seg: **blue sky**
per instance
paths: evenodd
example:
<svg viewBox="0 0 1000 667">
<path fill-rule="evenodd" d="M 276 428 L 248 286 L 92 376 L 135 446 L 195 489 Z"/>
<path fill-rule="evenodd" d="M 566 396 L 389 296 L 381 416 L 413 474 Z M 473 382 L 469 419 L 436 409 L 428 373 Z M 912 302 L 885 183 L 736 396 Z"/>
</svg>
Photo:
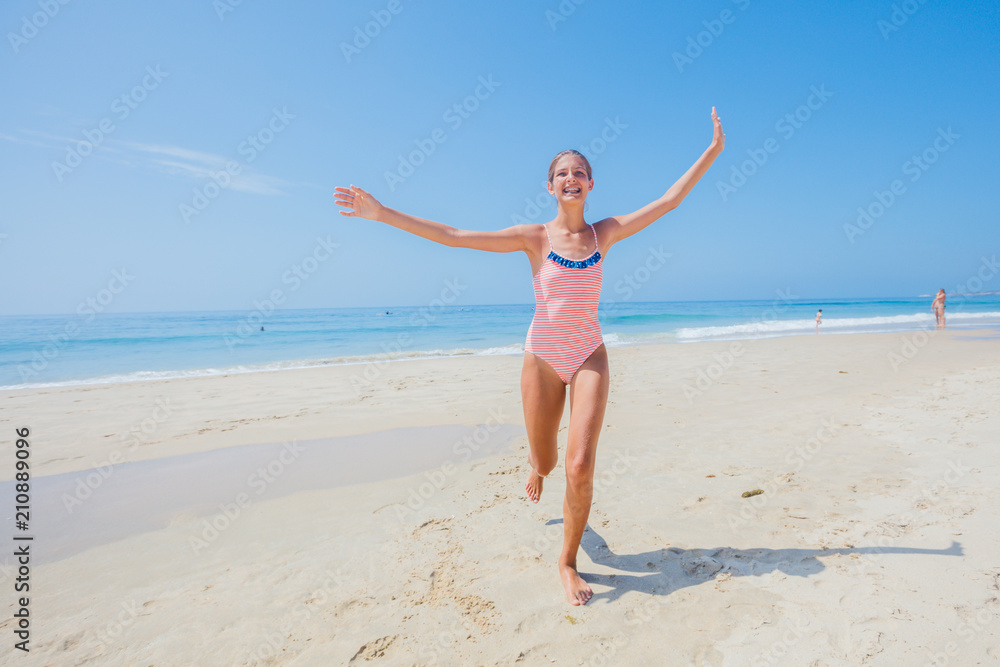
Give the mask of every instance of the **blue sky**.
<svg viewBox="0 0 1000 667">
<path fill-rule="evenodd" d="M 726 150 L 681 207 L 607 254 L 604 292 L 658 251 L 670 259 L 643 284 L 637 300 L 772 299 L 780 289 L 802 298 L 911 296 L 962 283 L 1000 249 L 994 169 L 1000 96 L 1000 13 L 998 3 L 892 2 L 813 3 L 718 0 L 695 3 L 564 1 L 521 3 L 370 1 L 346 3 L 184 0 L 169 3 L 6 1 L 0 10 L 2 64 L 0 271 L 5 288 L 0 314 L 72 313 L 89 298 L 103 294 L 107 312 L 247 309 L 278 291 L 286 308 L 424 305 L 458 282 L 458 304 L 532 303 L 528 258 L 442 247 L 384 225 L 337 215 L 333 186 L 359 184 L 394 208 L 459 227 L 489 229 L 552 219 L 555 207 L 541 195 L 550 158 L 566 147 L 582 148 L 594 165 L 596 185 L 588 200 L 588 220 L 629 212 L 660 196 L 706 148 L 711 137 L 710 109 L 717 106 L 727 134 Z"/>
</svg>

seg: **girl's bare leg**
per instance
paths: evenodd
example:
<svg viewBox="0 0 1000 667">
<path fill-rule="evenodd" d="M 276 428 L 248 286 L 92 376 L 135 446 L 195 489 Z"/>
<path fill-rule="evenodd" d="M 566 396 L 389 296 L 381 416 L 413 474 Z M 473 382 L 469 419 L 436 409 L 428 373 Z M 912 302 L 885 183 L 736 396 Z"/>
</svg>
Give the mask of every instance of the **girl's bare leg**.
<svg viewBox="0 0 1000 667">
<path fill-rule="evenodd" d="M 566 458 L 567 487 L 564 502 L 564 545 L 559 561 L 559 569 L 568 600 L 574 605 L 586 604 L 594 593 L 577 571 L 577 555 L 584 530 L 587 524 L 593 496 L 593 484 L 598 440 L 602 427 L 608 397 L 609 379 L 608 359 L 605 346 L 601 345 L 578 370 L 570 385 L 570 422 Z"/>
<path fill-rule="evenodd" d="M 542 491 L 543 480 L 554 468 L 558 462 L 557 435 L 565 403 L 566 387 L 553 368 L 530 352 L 525 352 L 521 381 L 522 401 L 526 428 L 529 441 L 529 462 L 531 469 L 525 488 L 529 499 L 537 504 Z"/>
</svg>

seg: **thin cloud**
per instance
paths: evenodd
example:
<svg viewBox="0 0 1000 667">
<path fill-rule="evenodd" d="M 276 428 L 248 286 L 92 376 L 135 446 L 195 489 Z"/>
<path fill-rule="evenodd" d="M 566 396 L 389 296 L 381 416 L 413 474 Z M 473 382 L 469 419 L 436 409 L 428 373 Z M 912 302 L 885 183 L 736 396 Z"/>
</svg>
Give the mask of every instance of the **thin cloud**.
<svg viewBox="0 0 1000 667">
<path fill-rule="evenodd" d="M 284 195 L 284 189 L 296 185 L 280 178 L 250 172 L 248 166 L 230 157 L 168 145 L 120 141 L 109 137 L 95 147 L 101 151 L 106 151 L 116 154 L 101 156 L 114 162 L 131 168 L 150 169 L 172 176 L 200 180 L 210 179 L 219 172 L 227 170 L 227 166 L 234 162 L 240 165 L 240 173 L 230 176 L 230 189 L 252 194 L 269 195 Z M 72 145 L 82 143 L 84 139 L 56 135 L 34 130 L 18 129 L 23 136 L 0 133 L 0 140 L 29 145 L 52 150 L 60 150 Z"/>
<path fill-rule="evenodd" d="M 28 137 L 5 134 L 0 134 L 0 138 L 11 142 L 35 146 L 54 150 L 58 149 L 65 148 L 67 144 L 74 144 L 81 143 L 84 139 L 59 136 L 32 130 L 18 129 L 17 131 L 23 135 L 28 135 Z"/>
<path fill-rule="evenodd" d="M 200 163 L 215 169 L 224 168 L 226 163 L 232 159 L 216 155 L 177 147 L 151 144 L 144 144 L 133 142 L 117 142 L 124 146 L 143 153 L 158 155 L 165 155 L 196 163 Z"/>
<path fill-rule="evenodd" d="M 0 133 L 0 139 L 14 143 L 23 144 L 46 148 L 52 148 L 49 145 L 21 137 L 18 137 L 2 133 Z"/>
<path fill-rule="evenodd" d="M 169 175 L 186 177 L 202 180 L 212 178 L 213 174 L 226 170 L 229 164 L 235 162 L 241 166 L 240 174 L 230 175 L 230 189 L 253 194 L 272 195 L 281 195 L 285 194 L 282 188 L 295 185 L 280 178 L 247 172 L 248 167 L 229 157 L 174 146 L 131 142 L 115 142 L 136 153 L 145 156 L 152 167 Z"/>
</svg>

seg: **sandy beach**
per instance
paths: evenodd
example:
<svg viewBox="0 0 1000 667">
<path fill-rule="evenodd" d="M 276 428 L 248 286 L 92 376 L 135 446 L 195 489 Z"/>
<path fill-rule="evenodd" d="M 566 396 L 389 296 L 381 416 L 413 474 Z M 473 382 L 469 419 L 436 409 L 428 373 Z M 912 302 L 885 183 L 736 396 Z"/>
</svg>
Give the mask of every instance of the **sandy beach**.
<svg viewBox="0 0 1000 667">
<path fill-rule="evenodd" d="M 1000 446 L 1000 340 L 980 332 L 826 335 L 610 349 L 611 393 L 598 455 L 594 503 L 579 568 L 596 595 L 585 608 L 566 603 L 555 565 L 562 537 L 563 465 L 551 474 L 537 506 L 525 500 L 526 448 L 519 389 L 519 356 L 448 358 L 108 385 L 69 386 L 2 391 L 4 539 L 12 545 L 14 428 L 30 427 L 36 537 L 31 549 L 31 654 L 12 649 L 15 621 L 4 621 L 5 661 L 37 665 L 132 665 L 527 664 L 812 665 L 982 665 L 1000 662 Z M 15 614 L 14 561 L 6 555 L 0 575 L 8 620 Z"/>
</svg>

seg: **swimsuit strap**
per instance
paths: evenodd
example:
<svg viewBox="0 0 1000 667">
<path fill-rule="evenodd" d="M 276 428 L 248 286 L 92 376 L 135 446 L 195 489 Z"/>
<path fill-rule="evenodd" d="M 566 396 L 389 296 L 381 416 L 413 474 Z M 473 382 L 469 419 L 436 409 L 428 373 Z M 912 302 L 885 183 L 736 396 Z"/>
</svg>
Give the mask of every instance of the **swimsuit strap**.
<svg viewBox="0 0 1000 667">
<path fill-rule="evenodd" d="M 595 252 L 599 251 L 598 239 L 597 238 L 596 230 L 592 224 L 587 224 L 592 230 L 595 242 Z M 545 229 L 549 246 L 550 252 L 554 252 L 553 247 L 552 249 L 551 239 L 547 225 L 548 224 L 543 224 L 543 228 Z"/>
</svg>

